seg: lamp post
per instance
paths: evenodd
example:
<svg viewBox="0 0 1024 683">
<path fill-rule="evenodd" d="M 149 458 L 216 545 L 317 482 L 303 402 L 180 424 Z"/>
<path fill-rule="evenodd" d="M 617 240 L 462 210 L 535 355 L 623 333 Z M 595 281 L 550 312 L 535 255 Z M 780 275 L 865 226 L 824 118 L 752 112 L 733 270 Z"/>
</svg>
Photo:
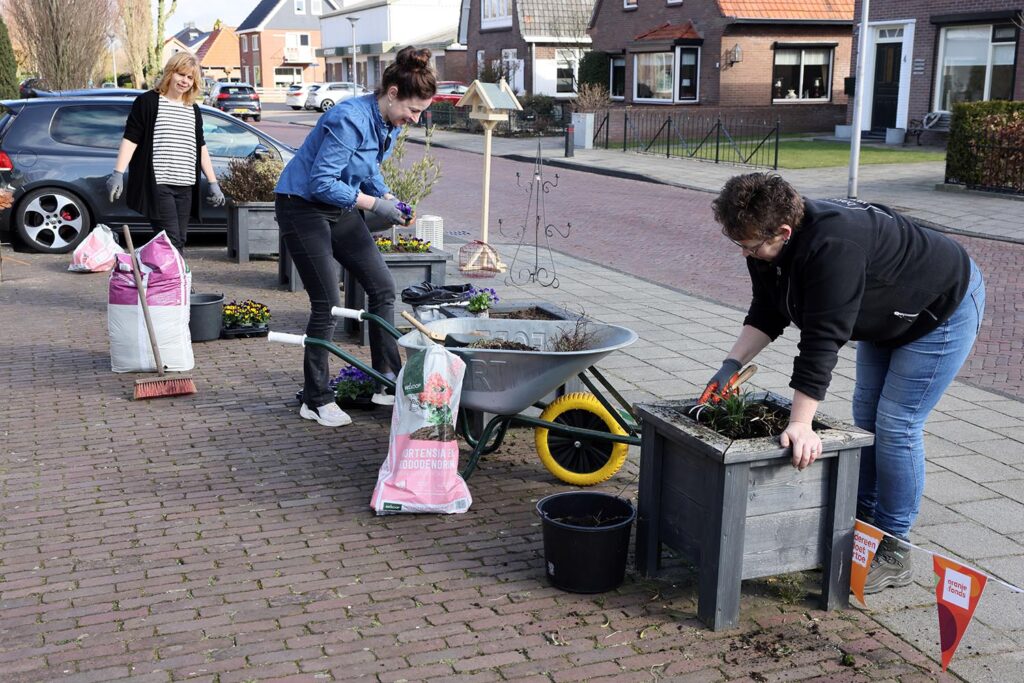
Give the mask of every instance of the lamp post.
<svg viewBox="0 0 1024 683">
<path fill-rule="evenodd" d="M 351 78 L 353 86 L 353 97 L 355 97 L 357 93 L 357 66 L 356 62 L 357 49 L 355 27 L 360 17 L 354 17 L 350 16 L 347 17 L 352 29 L 352 63 Z"/>
</svg>

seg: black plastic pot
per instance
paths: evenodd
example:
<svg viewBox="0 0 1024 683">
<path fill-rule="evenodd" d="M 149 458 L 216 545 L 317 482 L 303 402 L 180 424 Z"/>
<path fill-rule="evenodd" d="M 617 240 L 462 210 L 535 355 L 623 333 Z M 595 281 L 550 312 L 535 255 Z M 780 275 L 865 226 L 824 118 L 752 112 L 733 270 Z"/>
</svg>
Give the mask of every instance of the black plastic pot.
<svg viewBox="0 0 1024 683">
<path fill-rule="evenodd" d="M 224 294 L 191 294 L 189 327 L 192 342 L 203 342 L 220 338 L 222 323 Z"/>
<path fill-rule="evenodd" d="M 537 513 L 541 515 L 546 575 L 552 585 L 566 591 L 580 593 L 598 593 L 616 589 L 624 579 L 631 528 L 636 515 L 634 506 L 628 501 L 608 494 L 585 491 L 572 491 L 544 497 L 537 504 Z"/>
</svg>

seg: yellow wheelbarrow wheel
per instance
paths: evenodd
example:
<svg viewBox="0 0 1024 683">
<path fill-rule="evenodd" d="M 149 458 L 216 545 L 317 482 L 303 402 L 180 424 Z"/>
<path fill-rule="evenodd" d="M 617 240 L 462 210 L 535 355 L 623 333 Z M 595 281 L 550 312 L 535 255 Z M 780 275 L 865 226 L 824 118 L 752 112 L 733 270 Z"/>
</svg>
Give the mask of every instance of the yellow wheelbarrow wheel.
<svg viewBox="0 0 1024 683">
<path fill-rule="evenodd" d="M 535 442 L 540 459 L 548 470 L 559 479 L 570 484 L 582 486 L 593 485 L 607 480 L 621 468 L 628 454 L 628 445 L 591 437 L 582 437 L 538 427 L 535 431 Z M 550 403 L 540 416 L 543 420 L 570 427 L 609 432 L 618 435 L 627 434 L 615 419 L 592 393 L 572 393 L 563 396 Z"/>
</svg>

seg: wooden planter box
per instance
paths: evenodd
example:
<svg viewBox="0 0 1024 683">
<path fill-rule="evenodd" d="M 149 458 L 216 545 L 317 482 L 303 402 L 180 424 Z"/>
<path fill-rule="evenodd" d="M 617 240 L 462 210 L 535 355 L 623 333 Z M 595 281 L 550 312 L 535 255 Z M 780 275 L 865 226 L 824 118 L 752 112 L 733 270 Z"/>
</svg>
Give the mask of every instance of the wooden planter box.
<svg viewBox="0 0 1024 683">
<path fill-rule="evenodd" d="M 238 263 L 248 262 L 250 256 L 266 256 L 279 254 L 279 232 L 273 202 L 231 202 L 227 205 L 227 234 L 228 256 Z"/>
<path fill-rule="evenodd" d="M 741 580 L 822 567 L 822 609 L 848 606 L 851 555 L 861 448 L 872 445 L 874 436 L 847 423 L 820 415 L 814 423 L 823 444 L 823 453 L 815 463 L 801 472 L 791 466 L 791 454 L 771 438 L 732 441 L 696 423 L 685 414 L 694 401 L 636 405 L 642 425 L 642 436 L 636 552 L 637 571 L 651 577 L 659 569 L 662 543 L 668 546 L 698 568 L 698 618 L 715 630 L 734 627 L 738 620 Z M 790 402 L 779 395 L 764 393 L 755 395 L 789 412 Z"/>
</svg>

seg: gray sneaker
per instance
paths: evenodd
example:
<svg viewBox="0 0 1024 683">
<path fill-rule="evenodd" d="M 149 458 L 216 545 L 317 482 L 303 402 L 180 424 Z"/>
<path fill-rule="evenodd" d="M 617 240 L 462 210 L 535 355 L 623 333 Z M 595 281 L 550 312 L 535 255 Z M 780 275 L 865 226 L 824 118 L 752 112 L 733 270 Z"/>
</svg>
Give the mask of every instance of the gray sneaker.
<svg viewBox="0 0 1024 683">
<path fill-rule="evenodd" d="M 885 536 L 880 543 L 866 578 L 864 589 L 864 594 L 872 594 L 880 592 L 886 588 L 906 586 L 912 582 L 912 568 L 910 552 L 910 548 L 892 536 Z"/>
</svg>

